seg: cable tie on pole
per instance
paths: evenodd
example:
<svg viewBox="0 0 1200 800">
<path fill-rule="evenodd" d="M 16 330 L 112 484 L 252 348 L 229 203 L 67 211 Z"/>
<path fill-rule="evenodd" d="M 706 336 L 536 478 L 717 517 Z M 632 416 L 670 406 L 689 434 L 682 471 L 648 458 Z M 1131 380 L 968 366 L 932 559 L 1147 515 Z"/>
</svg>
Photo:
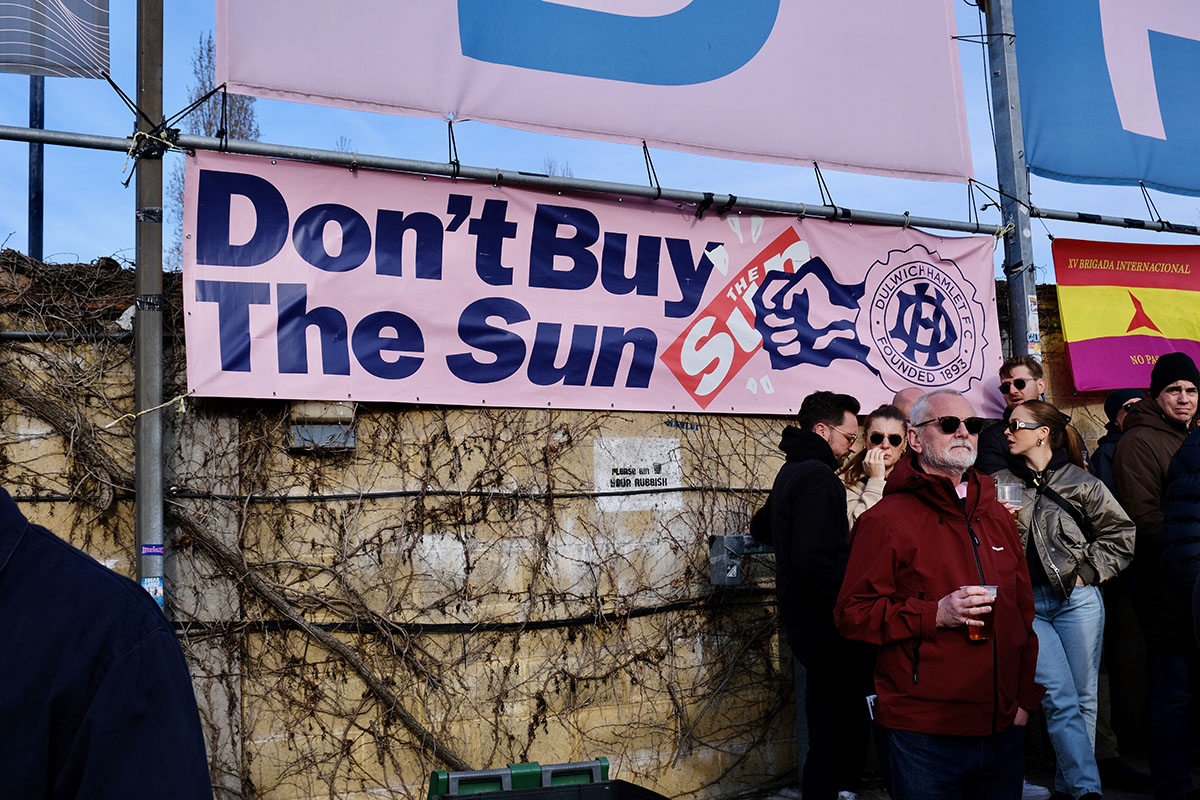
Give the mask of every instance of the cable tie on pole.
<svg viewBox="0 0 1200 800">
<path fill-rule="evenodd" d="M 698 205 L 695 215 L 695 219 L 702 219 L 704 214 L 711 206 L 714 200 L 714 194 L 711 192 L 705 192 L 702 200 Z"/>
<path fill-rule="evenodd" d="M 906 210 L 903 215 L 904 217 L 904 221 L 902 225 L 902 230 L 908 230 L 911 224 L 910 212 Z"/>
<path fill-rule="evenodd" d="M 733 208 L 737 201 L 736 195 L 730 194 L 726 203 L 718 209 L 717 213 L 719 217 L 723 217 Z"/>
<path fill-rule="evenodd" d="M 497 172 L 495 177 L 492 189 L 498 189 L 504 177 L 502 172 Z"/>
<path fill-rule="evenodd" d="M 800 210 L 797 215 L 797 221 L 802 223 L 806 217 L 806 204 L 802 203 L 800 205 Z"/>
<path fill-rule="evenodd" d="M 651 157 L 645 138 L 642 141 L 643 150 L 648 177 L 648 182 L 656 188 L 655 201 L 661 199 L 662 191 Z"/>
</svg>

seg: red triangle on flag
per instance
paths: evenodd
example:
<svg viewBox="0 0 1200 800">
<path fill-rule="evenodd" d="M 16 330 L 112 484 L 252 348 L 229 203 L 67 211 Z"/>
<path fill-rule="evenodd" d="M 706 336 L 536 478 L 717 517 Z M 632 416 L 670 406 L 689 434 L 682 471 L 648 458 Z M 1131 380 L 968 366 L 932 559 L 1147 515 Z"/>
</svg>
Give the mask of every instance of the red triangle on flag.
<svg viewBox="0 0 1200 800">
<path fill-rule="evenodd" d="M 1135 313 L 1126 331 L 1131 332 L 1139 328 L 1146 327 L 1158 332 L 1162 334 L 1161 329 L 1155 324 L 1144 310 L 1141 302 L 1130 292 L 1128 292 L 1135 308 Z"/>
</svg>

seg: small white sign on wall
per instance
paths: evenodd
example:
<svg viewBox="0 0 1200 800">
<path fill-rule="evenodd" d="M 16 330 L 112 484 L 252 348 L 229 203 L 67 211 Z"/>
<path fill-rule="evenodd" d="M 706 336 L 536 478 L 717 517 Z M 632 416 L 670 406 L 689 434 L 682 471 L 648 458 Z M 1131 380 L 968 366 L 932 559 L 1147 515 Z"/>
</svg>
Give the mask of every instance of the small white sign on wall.
<svg viewBox="0 0 1200 800">
<path fill-rule="evenodd" d="M 676 490 L 683 486 L 679 439 L 659 438 L 607 438 L 593 440 L 594 469 L 597 511 L 611 512 L 682 508 L 683 502 L 682 494 Z"/>
</svg>

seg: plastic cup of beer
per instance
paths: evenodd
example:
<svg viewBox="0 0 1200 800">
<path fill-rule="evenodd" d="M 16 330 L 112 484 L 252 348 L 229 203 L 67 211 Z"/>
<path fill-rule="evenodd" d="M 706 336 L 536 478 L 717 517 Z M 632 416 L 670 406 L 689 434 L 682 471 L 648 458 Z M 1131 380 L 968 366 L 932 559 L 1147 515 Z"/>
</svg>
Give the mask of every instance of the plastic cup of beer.
<svg viewBox="0 0 1200 800">
<path fill-rule="evenodd" d="M 1020 484 L 1016 483 L 997 483 L 996 488 L 997 500 L 1007 504 L 1014 519 L 1017 520 L 1021 509 L 1025 503 L 1024 487 Z"/>
<path fill-rule="evenodd" d="M 960 587 L 961 589 L 974 588 L 980 588 L 985 590 L 987 594 L 993 597 L 993 602 L 988 605 L 992 606 L 989 611 L 981 615 L 974 615 L 974 618 L 983 622 L 983 626 L 966 625 L 969 641 L 986 641 L 991 639 L 994 633 L 995 613 L 995 599 L 997 595 L 997 587 L 992 585 L 969 585 Z"/>
</svg>

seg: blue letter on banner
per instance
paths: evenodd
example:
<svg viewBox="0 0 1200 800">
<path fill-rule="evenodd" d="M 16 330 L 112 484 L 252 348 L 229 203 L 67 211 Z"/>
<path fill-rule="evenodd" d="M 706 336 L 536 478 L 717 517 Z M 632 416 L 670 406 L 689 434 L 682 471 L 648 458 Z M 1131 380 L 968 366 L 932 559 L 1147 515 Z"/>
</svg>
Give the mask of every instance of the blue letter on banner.
<svg viewBox="0 0 1200 800">
<path fill-rule="evenodd" d="M 1193 4 L 1174 5 L 1139 0 L 1013 0 L 1024 139 L 1028 164 L 1032 172 L 1054 179 L 1093 184 L 1135 185 L 1139 182 L 1166 191 L 1200 196 L 1200 80 L 1200 18 Z"/>
<path fill-rule="evenodd" d="M 779 0 L 694 0 L 677 12 L 657 17 L 637 17 L 577 8 L 535 0 L 458 0 L 459 35 L 463 55 L 477 60 L 551 72 L 650 85 L 690 85 L 715 80 L 736 71 L 750 61 L 765 44 L 775 24 L 780 4 Z"/>
</svg>

